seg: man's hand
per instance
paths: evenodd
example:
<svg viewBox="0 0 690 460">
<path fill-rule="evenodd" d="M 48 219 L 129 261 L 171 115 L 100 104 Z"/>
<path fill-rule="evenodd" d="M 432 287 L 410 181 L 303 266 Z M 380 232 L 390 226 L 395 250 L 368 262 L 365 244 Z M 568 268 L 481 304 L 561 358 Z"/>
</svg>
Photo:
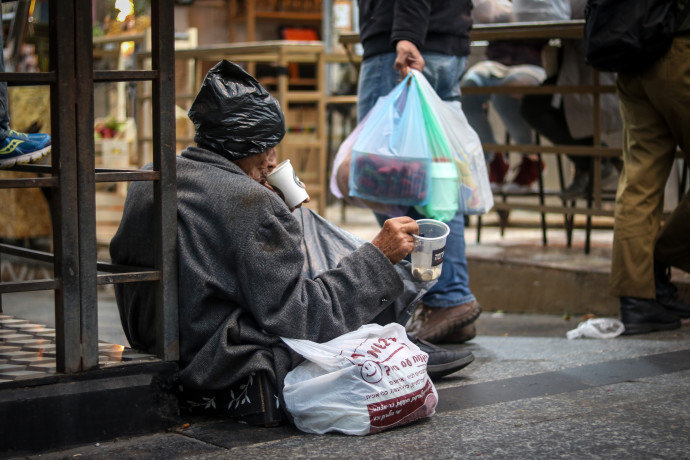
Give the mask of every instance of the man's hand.
<svg viewBox="0 0 690 460">
<path fill-rule="evenodd" d="M 396 45 L 397 56 L 393 67 L 400 73 L 403 78 L 409 73 L 409 69 L 412 68 L 421 72 L 425 66 L 425 62 L 417 47 L 412 42 L 405 40 L 401 40 Z"/>
<path fill-rule="evenodd" d="M 418 234 L 419 228 L 415 220 L 406 216 L 389 219 L 385 222 L 381 230 L 376 237 L 372 240 L 372 244 L 377 247 L 394 265 L 400 261 L 414 249 L 414 239 L 411 234 Z"/>
</svg>

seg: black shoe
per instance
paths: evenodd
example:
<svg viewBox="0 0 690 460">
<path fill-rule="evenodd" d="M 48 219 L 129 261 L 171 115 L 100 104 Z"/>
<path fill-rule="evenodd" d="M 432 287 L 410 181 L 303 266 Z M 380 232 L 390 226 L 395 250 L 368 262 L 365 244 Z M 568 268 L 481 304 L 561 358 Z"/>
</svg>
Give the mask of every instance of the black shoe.
<svg viewBox="0 0 690 460">
<path fill-rule="evenodd" d="M 465 367 L 474 361 L 475 357 L 470 351 L 453 351 L 442 348 L 424 340 L 408 335 L 409 340 L 419 347 L 420 350 L 428 354 L 427 369 L 427 373 L 432 380 L 438 379 L 455 372 Z"/>
<path fill-rule="evenodd" d="M 675 329 L 681 326 L 680 319 L 675 315 L 668 312 L 662 304 L 653 299 L 647 299 L 621 296 L 620 299 L 620 306 L 621 320 L 625 327 L 624 335 L 628 335 Z"/>
<path fill-rule="evenodd" d="M 567 201 L 573 200 L 579 198 L 585 197 L 589 190 L 590 179 L 589 178 L 589 171 L 578 171 L 575 175 L 570 185 L 559 194 L 561 199 Z"/>
<path fill-rule="evenodd" d="M 681 318 L 690 318 L 690 305 L 680 300 L 677 294 L 677 288 L 670 280 L 670 267 L 655 261 L 654 264 L 655 289 L 656 293 L 656 300 L 668 311 Z"/>
<path fill-rule="evenodd" d="M 558 195 L 563 200 L 568 201 L 587 197 L 590 192 L 590 172 L 587 170 L 576 170 L 573 180 L 569 186 Z M 613 164 L 609 162 L 602 163 L 601 176 L 601 187 L 602 191 L 615 191 L 617 187 L 619 177 Z"/>
</svg>

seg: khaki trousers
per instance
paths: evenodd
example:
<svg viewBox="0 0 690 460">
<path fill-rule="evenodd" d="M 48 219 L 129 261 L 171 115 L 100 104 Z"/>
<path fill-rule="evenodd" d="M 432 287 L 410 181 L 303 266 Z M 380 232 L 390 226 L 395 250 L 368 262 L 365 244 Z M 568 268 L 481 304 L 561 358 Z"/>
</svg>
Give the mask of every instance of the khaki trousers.
<svg viewBox="0 0 690 460">
<path fill-rule="evenodd" d="M 683 151 L 686 163 L 690 158 L 690 35 L 675 38 L 667 54 L 640 75 L 618 75 L 617 86 L 624 126 L 623 153 L 624 167 L 617 191 L 615 207 L 614 237 L 610 285 L 613 295 L 647 298 L 655 298 L 653 267 L 655 257 L 664 263 L 690 272 L 690 197 L 687 193 L 672 214 L 662 226 L 661 221 L 664 197 L 664 189 L 676 155 L 677 145 Z"/>
</svg>

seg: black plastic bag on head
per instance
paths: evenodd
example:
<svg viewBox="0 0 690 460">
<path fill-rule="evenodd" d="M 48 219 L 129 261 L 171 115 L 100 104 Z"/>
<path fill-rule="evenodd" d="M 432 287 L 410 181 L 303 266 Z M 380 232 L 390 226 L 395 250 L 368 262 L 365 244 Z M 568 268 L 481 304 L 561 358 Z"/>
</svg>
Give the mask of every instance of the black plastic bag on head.
<svg viewBox="0 0 690 460">
<path fill-rule="evenodd" d="M 188 113 L 189 117 L 194 124 L 196 132 L 194 140 L 200 146 L 234 160 L 261 153 L 279 144 L 285 134 L 285 120 L 279 102 L 260 85 L 257 80 L 235 64 L 224 59 L 209 70 L 195 99 Z"/>
</svg>

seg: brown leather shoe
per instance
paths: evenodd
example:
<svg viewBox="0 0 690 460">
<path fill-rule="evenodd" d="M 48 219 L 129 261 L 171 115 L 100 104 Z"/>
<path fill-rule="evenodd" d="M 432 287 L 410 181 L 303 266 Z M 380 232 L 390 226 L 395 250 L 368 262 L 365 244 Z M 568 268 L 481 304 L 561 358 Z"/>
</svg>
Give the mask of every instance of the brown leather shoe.
<svg viewBox="0 0 690 460">
<path fill-rule="evenodd" d="M 452 307 L 429 307 L 421 303 L 415 312 L 407 328 L 409 333 L 421 339 L 426 340 L 432 343 L 442 343 L 450 335 L 457 332 L 462 328 L 474 322 L 481 312 L 481 308 L 476 300 Z"/>
<path fill-rule="evenodd" d="M 450 333 L 444 337 L 441 343 L 448 344 L 459 344 L 464 343 L 471 340 L 476 337 L 476 332 L 477 334 L 475 323 L 473 322 L 454 331 Z"/>
</svg>

